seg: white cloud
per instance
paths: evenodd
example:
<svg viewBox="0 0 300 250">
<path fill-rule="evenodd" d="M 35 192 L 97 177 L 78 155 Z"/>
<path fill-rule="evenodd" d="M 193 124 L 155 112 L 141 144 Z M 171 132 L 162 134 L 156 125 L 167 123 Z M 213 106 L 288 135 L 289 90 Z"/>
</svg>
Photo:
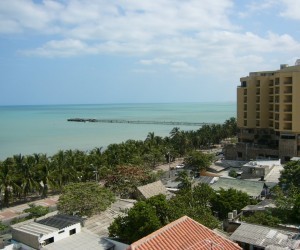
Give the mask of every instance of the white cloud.
<svg viewBox="0 0 300 250">
<path fill-rule="evenodd" d="M 281 12 L 281 15 L 288 18 L 298 20 L 300 20 L 300 1 L 290 0 L 281 0 L 281 1 L 284 5 L 285 6 L 285 10 Z"/>
<path fill-rule="evenodd" d="M 73 56 L 83 54 L 93 53 L 93 49 L 88 47 L 87 45 L 80 41 L 78 40 L 68 39 L 66 40 L 59 40 L 61 41 L 52 40 L 48 42 L 43 46 L 37 49 L 30 51 L 22 52 L 28 55 L 35 55 L 49 57 L 56 57 L 54 56 L 64 57 Z"/>
<path fill-rule="evenodd" d="M 186 73 L 191 72 L 195 72 L 197 71 L 196 68 L 183 61 L 177 61 L 172 63 L 171 64 L 171 70 L 177 72 L 182 72 Z"/>
<path fill-rule="evenodd" d="M 263 56 L 267 58 L 271 53 L 285 53 L 287 58 L 292 58 L 294 54 L 300 52 L 300 44 L 295 38 L 288 34 L 280 34 L 270 31 L 262 36 L 250 31 L 246 31 L 231 22 L 231 17 L 235 6 L 233 0 L 184 0 L 155 0 L 149 1 L 127 0 L 112 1 L 102 0 L 66 0 L 62 1 L 46 0 L 37 3 L 32 0 L 0 0 L 0 34 L 22 34 L 26 36 L 33 33 L 43 35 L 43 40 L 49 38 L 47 42 L 22 53 L 26 55 L 50 57 L 64 57 L 88 54 L 122 54 L 139 56 L 141 58 L 148 58 L 138 60 L 141 66 L 147 66 L 164 65 L 177 72 L 188 72 L 205 71 L 211 67 L 222 72 L 229 69 L 241 72 L 245 64 L 264 66 Z M 286 7 L 281 14 L 286 17 L 293 18 L 298 18 L 300 1 L 280 0 Z M 250 12 L 270 9 L 279 3 L 274 0 L 266 0 L 264 1 L 254 1 L 247 6 Z"/>
<path fill-rule="evenodd" d="M 161 65 L 170 63 L 168 62 L 170 61 L 162 58 L 155 58 L 153 59 L 148 59 L 140 60 L 140 63 L 144 65 L 150 65 L 159 64 Z"/>
</svg>

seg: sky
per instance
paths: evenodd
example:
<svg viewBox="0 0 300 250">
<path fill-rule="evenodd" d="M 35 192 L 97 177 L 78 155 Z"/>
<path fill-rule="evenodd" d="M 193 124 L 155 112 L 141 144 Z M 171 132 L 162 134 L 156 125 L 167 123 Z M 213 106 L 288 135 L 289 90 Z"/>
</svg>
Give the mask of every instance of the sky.
<svg viewBox="0 0 300 250">
<path fill-rule="evenodd" d="M 283 64 L 293 65 L 300 56 L 300 0 L 146 0 L 0 0 L 0 105 L 80 104 L 125 103 L 220 102 L 236 102 L 236 88 L 240 83 L 239 79 L 253 71 L 276 70 Z"/>
</svg>

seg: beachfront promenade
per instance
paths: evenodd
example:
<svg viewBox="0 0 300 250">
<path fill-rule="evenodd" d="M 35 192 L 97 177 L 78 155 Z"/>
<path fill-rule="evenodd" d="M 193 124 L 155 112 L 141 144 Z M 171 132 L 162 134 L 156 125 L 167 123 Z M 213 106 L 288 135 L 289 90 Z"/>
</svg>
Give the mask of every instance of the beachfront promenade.
<svg viewBox="0 0 300 250">
<path fill-rule="evenodd" d="M 20 217 L 24 217 L 25 213 L 24 212 L 25 209 L 29 208 L 29 204 L 34 204 L 38 206 L 42 206 L 51 208 L 55 208 L 59 197 L 60 196 L 56 195 L 54 196 L 50 196 L 47 198 L 39 200 L 33 201 L 23 204 L 7 208 L 2 209 L 0 212 L 0 220 L 5 224 L 6 224 L 12 220 Z"/>
</svg>

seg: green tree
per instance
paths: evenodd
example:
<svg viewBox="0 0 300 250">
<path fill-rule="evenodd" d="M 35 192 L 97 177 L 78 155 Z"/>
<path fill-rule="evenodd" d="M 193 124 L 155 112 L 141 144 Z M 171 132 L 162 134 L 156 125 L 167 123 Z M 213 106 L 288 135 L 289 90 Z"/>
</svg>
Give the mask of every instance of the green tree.
<svg viewBox="0 0 300 250">
<path fill-rule="evenodd" d="M 277 225 L 281 223 L 281 221 L 278 217 L 274 216 L 273 216 L 271 211 L 257 211 L 259 212 L 255 212 L 253 215 L 249 216 L 243 216 L 243 220 L 249 223 L 257 224 L 267 226 L 274 227 L 279 226 Z"/>
<path fill-rule="evenodd" d="M 284 169 L 281 173 L 281 175 L 279 179 L 280 183 L 279 181 L 280 186 L 284 187 L 284 189 L 288 189 L 292 186 L 293 186 L 300 189 L 300 162 L 298 161 L 290 161 L 292 162 L 288 162 L 284 167 Z"/>
<path fill-rule="evenodd" d="M 42 206 L 38 205 L 38 206 L 33 203 L 31 204 L 29 204 L 29 208 L 25 209 L 24 212 L 29 213 L 28 218 L 29 219 L 33 218 L 37 218 L 45 215 L 48 213 L 49 213 L 49 208 L 47 207 Z"/>
<path fill-rule="evenodd" d="M 143 185 L 152 181 L 155 181 L 151 178 L 153 177 L 148 169 L 136 166 L 118 166 L 113 169 L 109 172 L 105 178 L 106 184 L 105 182 L 105 186 L 112 190 L 115 193 L 120 196 L 124 198 L 130 197 L 130 196 L 135 190 L 137 186 Z"/>
<path fill-rule="evenodd" d="M 212 188 L 205 184 L 202 184 L 192 189 L 184 189 L 179 192 L 175 197 L 170 200 L 170 207 L 171 211 L 169 215 L 171 221 L 186 215 L 197 221 L 202 224 L 210 228 L 216 228 L 219 224 L 218 220 L 214 217 L 210 208 L 210 204 L 211 200 L 214 195 L 214 192 Z"/>
<path fill-rule="evenodd" d="M 93 182 L 87 182 L 85 183 L 70 183 L 64 187 L 58 201 L 58 210 L 63 213 L 70 214 L 77 214 L 81 216 L 90 216 L 98 213 L 104 210 L 111 205 L 115 198 L 112 192 L 106 188 L 100 187 L 97 183 Z"/>
<path fill-rule="evenodd" d="M 212 207 L 213 211 L 216 211 L 221 219 L 223 219 L 227 218 L 228 213 L 234 211 L 232 210 L 236 210 L 240 211 L 243 207 L 252 203 L 252 202 L 247 193 L 231 188 L 227 190 L 221 188 L 219 191 L 218 190 L 212 200 Z"/>
<path fill-rule="evenodd" d="M 125 243 L 129 244 L 140 239 L 145 236 L 162 227 L 161 221 L 160 220 L 156 213 L 156 208 L 150 204 L 145 201 L 139 201 L 129 210 L 126 216 L 120 216 L 115 219 L 108 229 L 110 237 L 115 237 Z"/>
<path fill-rule="evenodd" d="M 21 190 L 20 186 L 18 184 L 18 180 L 16 176 L 15 170 L 15 166 L 13 158 L 7 158 L 5 161 L 1 162 L 0 167 L 0 186 L 1 192 L 4 192 L 3 204 L 0 205 L 8 208 L 10 199 L 13 190 Z"/>
<path fill-rule="evenodd" d="M 214 156 L 210 154 L 205 154 L 201 152 L 197 151 L 193 151 L 185 158 L 185 162 L 188 166 L 192 167 L 198 171 L 206 170 L 209 167 L 213 160 Z"/>
<path fill-rule="evenodd" d="M 181 182 L 180 184 L 180 188 L 185 189 L 191 189 L 192 187 L 192 181 L 187 171 L 180 171 L 178 174 L 177 178 L 174 180 L 177 181 Z"/>
</svg>

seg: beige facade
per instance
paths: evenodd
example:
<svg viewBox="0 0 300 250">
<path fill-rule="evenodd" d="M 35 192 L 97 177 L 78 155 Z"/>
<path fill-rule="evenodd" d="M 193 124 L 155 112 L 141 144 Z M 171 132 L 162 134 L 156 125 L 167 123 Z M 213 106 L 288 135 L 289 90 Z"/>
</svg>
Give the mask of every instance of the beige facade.
<svg viewBox="0 0 300 250">
<path fill-rule="evenodd" d="M 237 89 L 237 124 L 239 129 L 237 149 L 237 158 L 245 160 L 249 160 L 249 156 L 263 157 L 280 158 L 284 161 L 294 156 L 300 156 L 300 65 L 291 66 L 281 65 L 281 69 L 273 71 L 252 72 L 246 77 L 240 78 L 241 84 Z"/>
</svg>

